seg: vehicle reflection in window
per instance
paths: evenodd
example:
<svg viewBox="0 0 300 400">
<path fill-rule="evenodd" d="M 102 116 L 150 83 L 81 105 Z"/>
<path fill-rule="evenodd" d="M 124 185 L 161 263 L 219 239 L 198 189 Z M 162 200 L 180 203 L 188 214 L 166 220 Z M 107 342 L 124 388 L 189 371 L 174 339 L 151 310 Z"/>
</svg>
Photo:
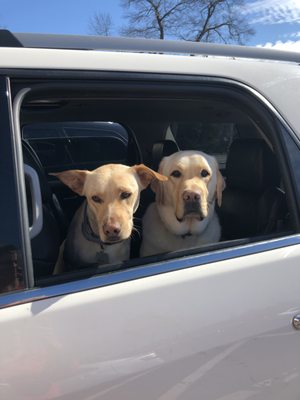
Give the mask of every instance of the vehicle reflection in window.
<svg viewBox="0 0 300 400">
<path fill-rule="evenodd" d="M 24 287 L 22 277 L 22 269 L 19 262 L 20 260 L 20 256 L 13 246 L 5 245 L 0 247 L 0 293 L 16 290 L 22 289 Z"/>
</svg>

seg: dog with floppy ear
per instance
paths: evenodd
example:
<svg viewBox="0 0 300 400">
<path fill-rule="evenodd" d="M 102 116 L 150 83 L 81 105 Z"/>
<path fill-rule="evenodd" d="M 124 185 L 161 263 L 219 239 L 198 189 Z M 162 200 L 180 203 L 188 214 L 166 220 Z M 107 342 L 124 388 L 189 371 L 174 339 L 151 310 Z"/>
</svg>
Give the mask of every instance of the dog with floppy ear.
<svg viewBox="0 0 300 400">
<path fill-rule="evenodd" d="M 152 182 L 151 187 L 156 194 L 156 201 L 149 206 L 143 218 L 143 239 L 140 252 L 141 256 L 145 256 L 195 247 L 220 241 L 221 231 L 219 221 L 215 209 L 215 201 L 220 207 L 222 200 L 222 192 L 225 187 L 225 182 L 219 170 L 217 161 L 214 157 L 199 151 L 180 151 L 162 159 L 158 172 L 168 177 L 168 181 L 162 182 L 157 180 Z"/>
<path fill-rule="evenodd" d="M 168 179 L 142 164 L 131 167 L 119 164 L 107 164 L 92 171 L 82 170 L 71 170 L 52 174 L 59 179 L 77 194 L 87 197 L 73 217 L 64 245 L 63 258 L 66 269 L 74 269 L 88 266 L 120 262 L 129 259 L 130 249 L 130 238 L 133 228 L 133 214 L 138 208 L 141 190 L 145 189 L 154 180 L 164 181 Z"/>
</svg>

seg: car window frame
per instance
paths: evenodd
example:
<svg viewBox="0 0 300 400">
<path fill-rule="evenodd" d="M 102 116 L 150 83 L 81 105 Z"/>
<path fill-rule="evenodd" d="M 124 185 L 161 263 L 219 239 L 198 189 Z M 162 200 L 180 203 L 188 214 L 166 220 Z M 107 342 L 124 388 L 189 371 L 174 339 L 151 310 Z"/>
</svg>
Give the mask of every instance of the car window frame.
<svg viewBox="0 0 300 400">
<path fill-rule="evenodd" d="M 10 289 L 9 292 L 13 292 L 16 290 L 25 290 L 30 287 L 33 287 L 33 274 L 29 236 L 27 234 L 28 220 L 26 226 L 26 214 L 24 212 L 26 204 L 24 201 L 24 174 L 22 154 L 20 151 L 19 139 L 15 132 L 13 122 L 10 83 L 9 78 L 5 75 L 0 75 L 0 156 L 1 160 L 0 164 L 6 168 L 0 168 L 0 175 L 1 181 L 6 190 L 2 192 L 1 198 L 3 202 L 0 212 L 1 225 L 2 229 L 0 233 L 0 242 L 3 242 L 12 247 L 16 253 L 16 267 L 20 282 L 16 287 Z M 7 296 L 7 292 L 2 292 L 0 296 Z M 9 226 L 10 230 L 4 228 Z"/>
<path fill-rule="evenodd" d="M 300 243 L 299 226 L 299 199 L 295 197 L 295 192 L 291 199 L 293 211 L 296 217 L 297 231 L 292 235 L 269 238 L 264 237 L 259 241 L 254 243 L 239 241 L 231 241 L 231 247 L 221 245 L 216 250 L 215 246 L 206 246 L 204 253 L 180 252 L 172 258 L 161 258 L 156 262 L 152 259 L 144 260 L 131 268 L 129 262 L 128 269 L 119 270 L 118 265 L 111 269 L 111 274 L 96 275 L 94 274 L 81 276 L 81 278 L 79 273 L 74 281 L 66 277 L 56 280 L 51 278 L 53 282 L 45 282 L 45 286 L 40 289 L 34 288 L 31 294 L 23 293 L 19 301 L 24 302 L 31 301 L 28 299 L 38 299 L 45 296 L 52 297 L 75 292 L 122 282 L 186 268 L 203 265 L 211 262 L 220 261 L 230 258 L 259 253 L 260 252 Z M 271 103 L 260 94 L 253 89 L 242 83 L 227 79 L 178 75 L 176 78 L 176 82 L 196 81 L 220 87 L 224 85 L 234 89 L 239 89 L 250 95 L 250 97 L 261 103 L 262 106 L 270 112 L 274 119 L 280 121 L 284 128 L 286 134 L 294 134 L 289 130 L 291 129 Z M 133 82 L 137 80 L 137 76 L 142 80 L 146 78 L 150 81 L 154 79 L 156 83 L 174 81 L 174 75 L 170 76 L 163 74 L 158 77 L 156 74 L 150 74 L 124 73 L 127 83 L 130 74 Z M 78 78 L 78 71 L 69 71 L 68 73 L 59 71 L 51 71 L 52 77 L 64 75 L 74 79 Z M 102 73 L 87 73 L 86 76 L 95 78 L 104 77 Z M 281 163 L 283 166 L 289 154 L 280 152 Z M 123 73 L 110 73 L 110 79 L 116 78 L 121 79 Z M 290 173 L 287 166 L 283 169 L 286 180 Z M 282 140 L 275 135 L 276 140 L 278 141 L 277 145 L 282 149 Z M 11 77 L 20 76 L 18 71 L 12 71 Z M 26 72 L 27 77 L 32 77 L 28 70 Z M 6 303 L 9 305 L 9 298 Z M 43 74 L 40 70 L 38 74 Z M 80 79 L 84 79 L 81 74 Z"/>
</svg>

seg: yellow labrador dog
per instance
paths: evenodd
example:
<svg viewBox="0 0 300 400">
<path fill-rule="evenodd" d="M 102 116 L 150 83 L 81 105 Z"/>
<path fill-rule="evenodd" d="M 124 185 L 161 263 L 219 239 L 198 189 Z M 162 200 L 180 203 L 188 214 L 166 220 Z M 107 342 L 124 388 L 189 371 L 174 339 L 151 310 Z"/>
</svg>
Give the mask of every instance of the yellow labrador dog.
<svg viewBox="0 0 300 400">
<path fill-rule="evenodd" d="M 141 256 L 145 256 L 195 247 L 202 245 L 219 241 L 221 232 L 219 221 L 214 209 L 216 200 L 220 207 L 222 199 L 222 192 L 225 186 L 224 180 L 219 170 L 217 161 L 214 157 L 199 151 L 180 151 L 162 159 L 158 172 L 170 178 L 165 182 L 153 182 L 151 186 L 156 194 L 156 201 L 149 206 L 143 218 L 143 241 L 141 247 Z"/>
<path fill-rule="evenodd" d="M 144 189 L 154 180 L 164 181 L 168 179 L 155 172 L 142 164 L 131 167 L 119 164 L 107 164 L 92 171 L 82 170 L 71 170 L 53 174 L 76 193 L 87 198 L 73 217 L 64 246 L 64 257 L 65 270 L 69 268 L 80 268 L 87 265 L 113 263 L 128 260 L 130 251 L 130 238 L 133 228 L 133 215 L 139 206 L 140 191 Z"/>
</svg>

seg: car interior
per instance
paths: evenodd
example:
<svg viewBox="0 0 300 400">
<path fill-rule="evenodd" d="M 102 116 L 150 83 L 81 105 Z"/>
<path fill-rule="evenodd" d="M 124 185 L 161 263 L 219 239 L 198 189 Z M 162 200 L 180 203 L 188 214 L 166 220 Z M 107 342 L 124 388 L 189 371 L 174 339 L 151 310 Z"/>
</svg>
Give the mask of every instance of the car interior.
<svg viewBox="0 0 300 400">
<path fill-rule="evenodd" d="M 259 102 L 236 88 L 204 84 L 196 86 L 188 83 L 171 84 L 167 82 L 159 84 L 118 82 L 45 82 L 37 83 L 16 81 L 13 86 L 15 98 L 21 88 L 26 87 L 30 89 L 20 104 L 19 120 L 14 122 L 20 126 L 24 164 L 33 168 L 37 172 L 42 198 L 43 225 L 39 234 L 31 239 L 31 246 L 35 280 L 41 284 L 55 282 L 59 279 L 75 279 L 80 275 L 92 275 L 102 270 L 86 270 L 62 277 L 52 276 L 60 248 L 73 215 L 84 199 L 48 173 L 72 169 L 93 169 L 108 163 L 121 163 L 129 166 L 142 163 L 157 171 L 162 158 L 179 150 L 200 150 L 215 156 L 226 182 L 221 208 L 217 209 L 222 229 L 221 242 L 202 248 L 159 255 L 155 260 L 164 260 L 262 240 L 267 237 L 281 236 L 294 230 L 289 211 L 289 199 L 287 185 L 288 178 L 280 145 L 274 133 L 276 129 L 273 118 Z M 155 200 L 154 192 L 149 188 L 142 192 L 140 205 L 135 215 L 135 225 L 139 232 L 133 235 L 131 243 L 131 260 L 118 266 L 109 266 L 108 271 L 136 266 L 154 261 L 153 257 L 139 259 L 139 249 L 141 241 L 141 219 L 148 205 Z M 30 226 L 34 206 L 29 184 L 26 180 L 28 214 Z"/>
</svg>

